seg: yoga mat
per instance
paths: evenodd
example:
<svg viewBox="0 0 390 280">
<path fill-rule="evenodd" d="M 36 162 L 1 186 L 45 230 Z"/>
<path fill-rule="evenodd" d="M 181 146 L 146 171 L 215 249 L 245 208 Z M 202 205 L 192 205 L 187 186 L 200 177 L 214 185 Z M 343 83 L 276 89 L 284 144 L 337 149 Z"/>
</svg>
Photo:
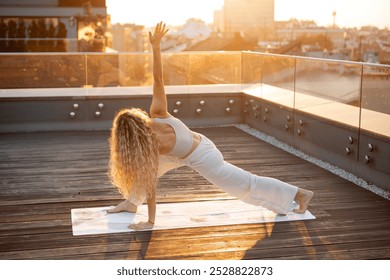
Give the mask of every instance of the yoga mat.
<svg viewBox="0 0 390 280">
<path fill-rule="evenodd" d="M 187 202 L 183 203 L 169 203 L 157 204 L 156 218 L 156 222 L 152 230 L 214 226 L 240 224 L 249 224 L 273 222 L 279 222 L 305 220 L 316 219 L 308 210 L 303 214 L 297 214 L 292 212 L 285 215 L 277 215 L 271 211 L 259 206 L 254 206 L 243 202 L 239 200 L 219 200 L 217 201 Z M 136 214 L 125 212 L 110 214 L 106 212 L 113 206 L 107 207 L 72 209 L 71 214 L 73 235 L 77 236 L 80 235 L 103 234 L 125 232 L 131 232 L 135 230 L 129 229 L 127 225 L 148 220 L 147 205 L 146 204 L 139 206 Z"/>
</svg>

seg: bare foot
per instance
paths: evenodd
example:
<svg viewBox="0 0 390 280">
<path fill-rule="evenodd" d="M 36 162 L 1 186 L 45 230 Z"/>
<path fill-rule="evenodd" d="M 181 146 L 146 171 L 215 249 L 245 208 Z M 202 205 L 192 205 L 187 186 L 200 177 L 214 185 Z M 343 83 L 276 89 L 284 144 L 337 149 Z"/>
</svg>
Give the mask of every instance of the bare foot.
<svg viewBox="0 0 390 280">
<path fill-rule="evenodd" d="M 143 230 L 152 229 L 154 226 L 154 224 L 149 222 L 139 222 L 141 223 L 133 224 L 129 225 L 128 228 L 138 231 Z"/>
<path fill-rule="evenodd" d="M 109 213 L 126 212 L 135 213 L 137 210 L 137 206 L 131 203 L 127 200 L 126 200 L 122 202 L 115 207 L 106 211 Z"/>
<path fill-rule="evenodd" d="M 305 189 L 299 188 L 297 193 L 295 197 L 295 201 L 299 204 L 299 208 L 294 210 L 295 213 L 300 214 L 304 214 L 306 211 L 310 202 L 314 195 L 315 194 L 311 191 Z"/>
</svg>

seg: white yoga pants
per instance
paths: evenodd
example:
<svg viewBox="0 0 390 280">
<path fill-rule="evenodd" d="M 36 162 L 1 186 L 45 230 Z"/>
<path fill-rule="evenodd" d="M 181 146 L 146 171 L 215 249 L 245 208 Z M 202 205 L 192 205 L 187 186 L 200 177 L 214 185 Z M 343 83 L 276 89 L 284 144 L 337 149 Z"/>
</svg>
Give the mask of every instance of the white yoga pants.
<svg viewBox="0 0 390 280">
<path fill-rule="evenodd" d="M 292 211 L 294 199 L 298 190 L 297 187 L 273 178 L 258 176 L 244 170 L 225 161 L 222 154 L 216 147 L 213 142 L 203 135 L 201 135 L 201 141 L 198 147 L 185 159 L 180 159 L 169 156 L 160 156 L 158 177 L 173 169 L 183 166 L 187 166 L 193 169 L 210 182 L 232 196 L 236 197 L 244 202 L 258 206 L 262 206 L 279 214 L 285 214 L 290 211 Z"/>
</svg>

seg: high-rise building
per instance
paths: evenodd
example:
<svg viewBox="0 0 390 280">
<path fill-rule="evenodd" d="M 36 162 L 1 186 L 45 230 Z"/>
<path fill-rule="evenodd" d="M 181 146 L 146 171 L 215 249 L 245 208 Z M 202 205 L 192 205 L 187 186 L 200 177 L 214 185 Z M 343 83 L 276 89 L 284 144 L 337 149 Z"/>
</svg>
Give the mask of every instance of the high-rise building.
<svg viewBox="0 0 390 280">
<path fill-rule="evenodd" d="M 247 36 L 262 37 L 269 37 L 274 28 L 274 0 L 225 0 L 223 10 L 223 32 L 236 33 L 238 32 L 243 33 Z"/>
</svg>

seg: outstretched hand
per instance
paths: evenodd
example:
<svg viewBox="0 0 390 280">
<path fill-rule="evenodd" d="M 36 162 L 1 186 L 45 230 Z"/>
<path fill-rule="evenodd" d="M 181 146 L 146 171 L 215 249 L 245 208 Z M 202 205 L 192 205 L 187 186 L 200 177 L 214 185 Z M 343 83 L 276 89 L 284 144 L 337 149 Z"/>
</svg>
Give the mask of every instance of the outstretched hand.
<svg viewBox="0 0 390 280">
<path fill-rule="evenodd" d="M 152 47 L 156 47 L 160 46 L 160 43 L 163 37 L 169 30 L 170 29 L 166 28 L 166 24 L 162 22 L 161 22 L 157 24 L 154 31 L 154 34 L 151 33 L 153 32 L 149 32 L 149 38 L 150 42 L 152 45 Z"/>
</svg>

